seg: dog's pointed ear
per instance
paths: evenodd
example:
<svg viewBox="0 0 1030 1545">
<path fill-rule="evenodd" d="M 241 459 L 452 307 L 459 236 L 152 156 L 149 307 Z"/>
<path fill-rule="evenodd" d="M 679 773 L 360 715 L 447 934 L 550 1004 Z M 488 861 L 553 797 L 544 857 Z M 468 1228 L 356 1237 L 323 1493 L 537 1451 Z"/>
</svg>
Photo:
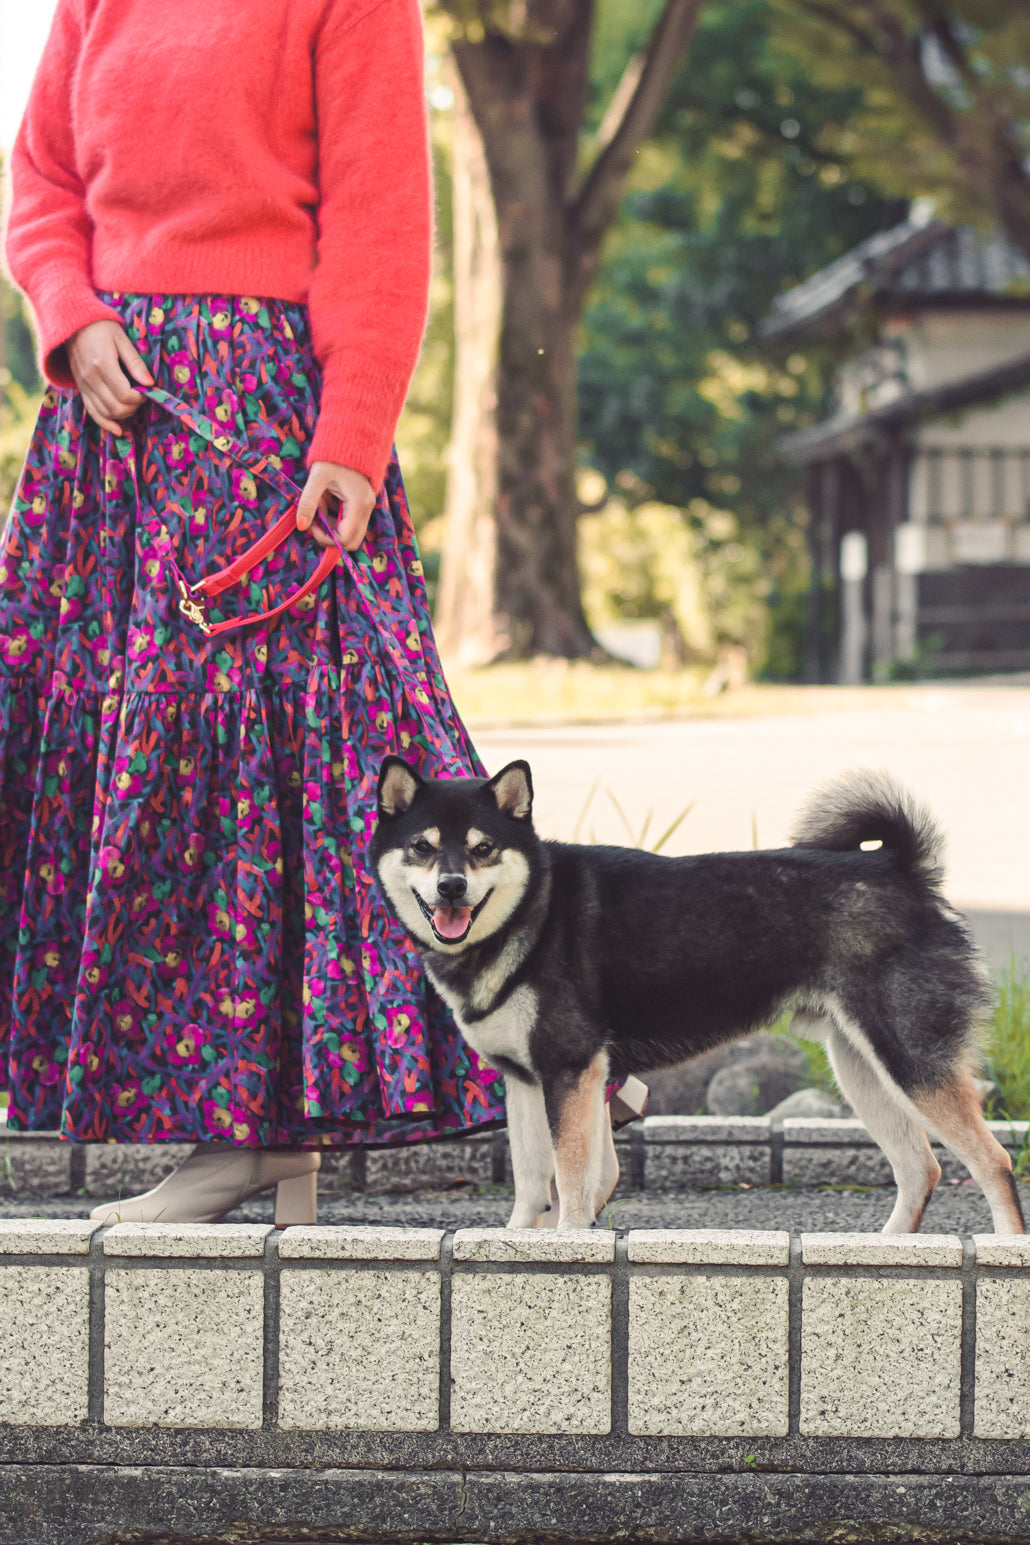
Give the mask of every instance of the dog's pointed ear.
<svg viewBox="0 0 1030 1545">
<path fill-rule="evenodd" d="M 392 755 L 385 758 L 380 769 L 377 791 L 377 802 L 380 815 L 388 818 L 405 814 L 422 784 L 421 778 L 402 758 Z"/>
<path fill-rule="evenodd" d="M 532 812 L 533 789 L 529 765 L 523 759 L 510 763 L 491 779 L 487 786 L 493 794 L 501 813 L 520 820 L 530 821 Z"/>
</svg>

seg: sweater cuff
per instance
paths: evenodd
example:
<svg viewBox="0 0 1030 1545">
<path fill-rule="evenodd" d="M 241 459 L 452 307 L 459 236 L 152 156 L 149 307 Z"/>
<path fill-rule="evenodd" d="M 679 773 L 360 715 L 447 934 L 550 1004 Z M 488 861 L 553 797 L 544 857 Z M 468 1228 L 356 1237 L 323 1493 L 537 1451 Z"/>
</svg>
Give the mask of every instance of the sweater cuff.
<svg viewBox="0 0 1030 1545">
<path fill-rule="evenodd" d="M 390 362 L 370 364 L 362 368 L 363 362 L 349 356 L 329 356 L 324 365 L 321 407 L 316 427 L 307 455 L 308 467 L 317 461 L 325 461 L 350 468 L 364 474 L 377 492 L 382 487 L 391 455 L 393 440 L 408 384 L 407 377 L 400 381 L 396 368 L 391 370 Z"/>
<path fill-rule="evenodd" d="M 90 285 L 81 276 L 46 275 L 34 283 L 30 297 L 38 326 L 41 370 L 47 381 L 60 388 L 77 389 L 69 366 L 66 344 L 75 333 L 91 323 L 102 320 L 123 321 L 119 314 L 100 300 Z"/>
</svg>

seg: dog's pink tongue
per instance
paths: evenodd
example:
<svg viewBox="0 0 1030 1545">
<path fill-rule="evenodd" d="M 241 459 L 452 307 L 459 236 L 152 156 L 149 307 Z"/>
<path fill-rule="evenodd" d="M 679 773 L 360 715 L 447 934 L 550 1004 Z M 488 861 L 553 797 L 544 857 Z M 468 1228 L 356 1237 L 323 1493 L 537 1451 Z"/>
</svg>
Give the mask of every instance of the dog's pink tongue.
<svg viewBox="0 0 1030 1545">
<path fill-rule="evenodd" d="M 446 939 L 461 939 L 467 930 L 472 911 L 472 907 L 459 907 L 437 906 L 433 914 L 433 923 L 438 935 Z"/>
</svg>

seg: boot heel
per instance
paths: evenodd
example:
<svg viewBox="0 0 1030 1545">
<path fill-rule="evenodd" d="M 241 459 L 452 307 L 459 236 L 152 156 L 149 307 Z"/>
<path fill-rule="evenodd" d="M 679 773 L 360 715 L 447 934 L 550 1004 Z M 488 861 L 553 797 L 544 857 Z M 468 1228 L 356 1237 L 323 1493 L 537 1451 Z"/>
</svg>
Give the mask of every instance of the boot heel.
<svg viewBox="0 0 1030 1545">
<path fill-rule="evenodd" d="M 609 1105 L 612 1129 L 615 1130 L 643 1116 L 647 1106 L 649 1095 L 649 1089 L 636 1075 L 629 1075 L 617 1091 L 612 1095 Z"/>
<path fill-rule="evenodd" d="M 277 1183 L 274 1222 L 277 1229 L 298 1225 L 314 1225 L 317 1221 L 317 1169 L 307 1173 L 282 1180 Z"/>
</svg>

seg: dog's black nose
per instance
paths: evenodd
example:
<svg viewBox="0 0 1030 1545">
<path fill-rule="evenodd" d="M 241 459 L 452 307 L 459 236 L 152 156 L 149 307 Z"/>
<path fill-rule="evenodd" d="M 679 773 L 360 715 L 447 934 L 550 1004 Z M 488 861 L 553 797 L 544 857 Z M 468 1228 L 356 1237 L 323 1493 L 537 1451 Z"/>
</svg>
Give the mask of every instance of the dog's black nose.
<svg viewBox="0 0 1030 1545">
<path fill-rule="evenodd" d="M 464 876 L 457 874 L 440 876 L 437 885 L 438 896 L 445 902 L 451 905 L 459 903 L 465 895 L 467 888 L 467 883 Z"/>
</svg>

